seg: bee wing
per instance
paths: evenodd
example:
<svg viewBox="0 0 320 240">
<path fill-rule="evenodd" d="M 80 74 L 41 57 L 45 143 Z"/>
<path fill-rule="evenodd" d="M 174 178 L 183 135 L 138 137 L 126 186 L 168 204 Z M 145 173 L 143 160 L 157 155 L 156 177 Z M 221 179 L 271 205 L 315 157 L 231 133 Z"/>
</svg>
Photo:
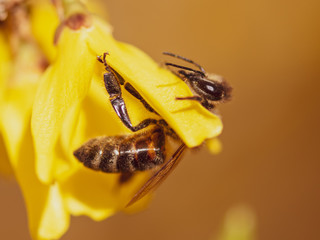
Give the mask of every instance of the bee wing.
<svg viewBox="0 0 320 240">
<path fill-rule="evenodd" d="M 170 159 L 163 165 L 159 171 L 158 171 L 143 185 L 126 206 L 127 207 L 131 205 L 142 198 L 148 193 L 151 191 L 156 189 L 166 178 L 169 174 L 181 160 L 181 155 L 186 147 L 183 143 L 176 151 Z"/>
</svg>

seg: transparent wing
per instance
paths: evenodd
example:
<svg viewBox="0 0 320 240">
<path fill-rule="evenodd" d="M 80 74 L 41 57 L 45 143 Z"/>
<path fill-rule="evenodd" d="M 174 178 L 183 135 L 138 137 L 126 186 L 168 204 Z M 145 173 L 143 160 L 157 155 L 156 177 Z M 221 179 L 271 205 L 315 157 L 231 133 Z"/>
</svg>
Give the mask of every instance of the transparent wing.
<svg viewBox="0 0 320 240">
<path fill-rule="evenodd" d="M 157 172 L 143 185 L 126 206 L 127 207 L 131 205 L 142 198 L 151 191 L 155 190 L 166 178 L 180 161 L 181 160 L 181 156 L 187 145 L 183 144 L 179 146 L 179 147 L 173 155 L 161 168 L 158 172 Z"/>
</svg>

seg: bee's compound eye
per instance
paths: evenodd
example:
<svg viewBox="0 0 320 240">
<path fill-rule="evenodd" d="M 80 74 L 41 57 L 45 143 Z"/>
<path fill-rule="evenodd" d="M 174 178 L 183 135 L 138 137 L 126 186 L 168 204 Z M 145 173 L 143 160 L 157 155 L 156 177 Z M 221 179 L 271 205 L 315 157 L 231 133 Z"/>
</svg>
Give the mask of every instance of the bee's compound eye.
<svg viewBox="0 0 320 240">
<path fill-rule="evenodd" d="M 220 83 L 215 82 L 203 81 L 199 81 L 198 84 L 198 86 L 201 90 L 203 94 L 205 94 L 207 99 L 210 100 L 217 101 L 222 99 L 224 93 L 223 88 Z"/>
</svg>

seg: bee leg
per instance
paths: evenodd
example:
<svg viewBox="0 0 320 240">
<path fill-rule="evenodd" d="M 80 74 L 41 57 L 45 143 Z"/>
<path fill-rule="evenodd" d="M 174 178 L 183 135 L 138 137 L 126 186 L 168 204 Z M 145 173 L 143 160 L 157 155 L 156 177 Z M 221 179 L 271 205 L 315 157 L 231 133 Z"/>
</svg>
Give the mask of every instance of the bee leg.
<svg viewBox="0 0 320 240">
<path fill-rule="evenodd" d="M 119 185 L 121 185 L 127 183 L 134 175 L 134 173 L 132 172 L 122 172 L 119 177 L 118 181 Z"/>
<path fill-rule="evenodd" d="M 151 124 L 157 124 L 159 120 L 151 119 L 146 119 L 137 125 L 138 126 L 133 126 L 129 117 L 125 103 L 123 97 L 122 99 L 122 94 L 120 85 L 115 74 L 111 71 L 104 74 L 104 79 L 105 87 L 109 95 L 109 98 L 113 108 L 118 116 L 125 126 L 131 130 L 131 131 L 135 132 L 146 127 Z"/>
<path fill-rule="evenodd" d="M 102 63 L 103 63 L 106 68 L 108 68 L 108 65 L 106 61 L 106 56 L 110 54 L 108 52 L 104 52 L 106 53 L 102 53 L 104 54 L 100 56 L 97 56 L 97 60 Z"/>
<path fill-rule="evenodd" d="M 209 103 L 205 98 L 201 98 L 200 96 L 192 96 L 188 97 L 176 97 L 176 100 L 190 100 L 199 101 L 197 102 L 201 103 L 201 105 L 207 109 L 211 109 L 214 108 L 214 105 Z"/>
<path fill-rule="evenodd" d="M 192 72 L 200 74 L 201 76 L 205 76 L 205 73 L 201 71 L 195 70 L 191 68 L 175 64 L 166 62 L 165 65 L 167 66 L 171 66 L 177 68 L 183 69 L 188 71 L 192 71 Z"/>
<path fill-rule="evenodd" d="M 203 100 L 204 99 L 198 96 L 191 96 L 189 97 L 177 97 L 174 99 L 179 100 L 193 100 L 197 101 L 201 103 Z"/>
<path fill-rule="evenodd" d="M 156 114 L 159 115 L 143 98 L 138 92 L 130 83 L 126 83 L 124 86 L 127 91 L 136 98 L 141 101 L 141 102 L 147 110 Z"/>
</svg>

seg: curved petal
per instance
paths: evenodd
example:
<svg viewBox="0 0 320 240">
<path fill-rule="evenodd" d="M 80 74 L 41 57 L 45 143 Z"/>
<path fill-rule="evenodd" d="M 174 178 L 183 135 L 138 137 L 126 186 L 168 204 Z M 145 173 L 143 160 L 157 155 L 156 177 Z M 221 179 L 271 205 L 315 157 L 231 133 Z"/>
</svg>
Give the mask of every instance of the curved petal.
<svg viewBox="0 0 320 240">
<path fill-rule="evenodd" d="M 31 5 L 30 18 L 31 28 L 33 35 L 37 41 L 41 49 L 46 56 L 49 61 L 52 63 L 56 55 L 56 46 L 52 43 L 54 43 L 54 37 L 56 29 L 59 24 L 59 20 L 56 11 L 55 7 L 47 1 L 41 1 L 31 1 Z"/>
<path fill-rule="evenodd" d="M 9 45 L 5 38 L 5 34 L 1 31 L 0 32 L 0 105 L 1 103 L 6 83 L 10 74 L 12 65 L 11 62 L 10 50 Z"/>
<path fill-rule="evenodd" d="M 38 234 L 40 238 L 47 239 L 56 239 L 61 237 L 67 230 L 69 226 L 70 217 L 68 212 L 66 210 L 62 196 L 60 190 L 59 186 L 57 183 L 53 185 L 50 185 L 45 204 L 42 210 L 42 215 L 39 223 L 38 230 Z"/>
<path fill-rule="evenodd" d="M 77 171 L 61 182 L 61 186 L 66 204 L 71 214 L 76 215 L 86 215 L 96 220 L 102 220 L 120 210 L 124 208 L 134 194 L 138 189 L 146 180 L 149 175 L 147 172 L 136 174 L 129 182 L 122 185 L 118 184 L 119 174 L 108 174 L 88 169 L 83 166 L 80 166 Z M 141 204 L 145 205 L 145 201 Z"/>
<path fill-rule="evenodd" d="M 58 47 L 58 55 L 56 61 L 47 69 L 42 78 L 35 99 L 32 115 L 32 131 L 35 144 L 36 156 L 36 171 L 40 180 L 46 183 L 52 182 L 55 170 L 54 162 L 55 156 L 55 150 L 62 126 L 68 111 L 81 102 L 87 93 L 93 72 L 93 66 L 96 61 L 95 57 L 90 53 L 84 40 L 88 30 L 80 31 L 73 31 L 68 28 L 64 28 L 64 30 L 61 34 Z"/>
<path fill-rule="evenodd" d="M 70 219 L 69 214 L 65 208 L 62 196 L 58 184 L 46 185 L 41 183 L 36 175 L 34 167 L 34 155 L 30 130 L 29 129 L 24 137 L 22 147 L 19 152 L 19 156 L 15 170 L 16 177 L 22 190 L 26 203 L 28 215 L 30 232 L 34 239 L 58 239 L 65 233 L 68 228 Z"/>
<path fill-rule="evenodd" d="M 29 126 L 30 122 L 30 118 L 32 105 L 37 85 L 35 84 L 29 84 L 7 90 L 4 99 L 4 104 L 0 113 L 1 118 L 0 125 L 6 146 L 10 159 L 11 163 L 14 169 L 17 164 L 19 151 L 16 149 L 20 149 L 23 143 L 22 142 L 25 132 Z"/>
<path fill-rule="evenodd" d="M 115 213 L 116 211 L 114 204 L 116 203 L 116 199 L 113 194 L 110 194 L 115 181 L 115 177 L 110 174 L 105 174 L 88 169 L 81 165 L 80 168 L 67 178 L 61 184 L 65 202 L 67 207 L 71 214 L 76 215 L 87 215 L 96 220 L 101 220 Z"/>
<path fill-rule="evenodd" d="M 5 106 L 4 99 L 5 86 L 7 82 L 9 74 L 11 70 L 11 60 L 10 51 L 8 43 L 5 38 L 5 34 L 1 31 L 0 32 L 0 114 L 3 113 L 3 106 Z M 13 173 L 10 164 L 6 149 L 5 148 L 4 140 L 2 136 L 0 138 L 0 173 L 7 176 L 7 175 L 11 175 Z"/>
<path fill-rule="evenodd" d="M 25 86 L 7 91 L 6 98 L 6 103 L 1 114 L 1 119 L 0 123 L 1 131 L 4 135 L 4 140 L 6 144 L 13 169 L 17 180 L 22 190 L 26 202 L 28 214 L 30 231 L 35 239 L 48 239 L 59 238 L 65 232 L 68 227 L 69 221 L 69 215 L 65 210 L 61 196 L 56 185 L 43 185 L 36 176 L 34 166 L 34 154 L 31 135 L 29 125 L 30 127 L 31 108 L 36 86 L 30 84 Z"/>
</svg>

